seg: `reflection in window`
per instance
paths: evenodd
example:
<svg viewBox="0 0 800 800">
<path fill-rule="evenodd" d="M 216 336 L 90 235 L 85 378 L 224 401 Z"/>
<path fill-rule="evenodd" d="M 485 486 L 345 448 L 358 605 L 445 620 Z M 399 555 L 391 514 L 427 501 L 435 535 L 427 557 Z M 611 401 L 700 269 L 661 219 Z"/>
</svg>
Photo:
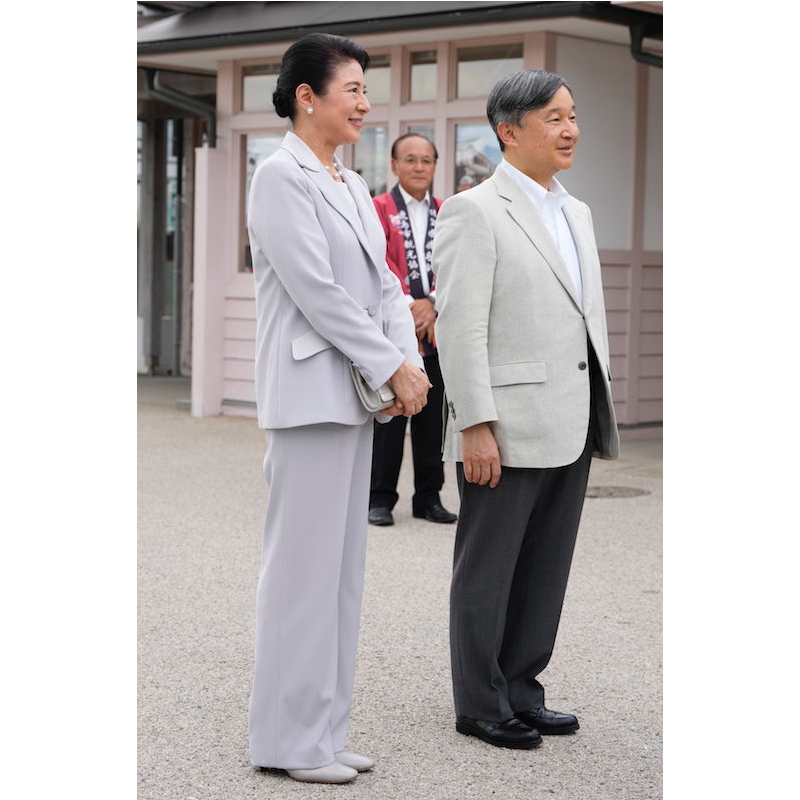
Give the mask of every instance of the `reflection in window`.
<svg viewBox="0 0 800 800">
<path fill-rule="evenodd" d="M 436 50 L 412 52 L 410 62 L 411 66 L 410 101 L 426 101 L 436 99 Z"/>
<path fill-rule="evenodd" d="M 456 142 L 455 192 L 464 191 L 482 182 L 493 173 L 502 156 L 496 136 L 488 123 L 461 123 L 456 125 L 455 134 Z"/>
<path fill-rule="evenodd" d="M 243 97 L 242 110 L 246 112 L 251 111 L 272 111 L 274 108 L 272 100 L 272 95 L 275 90 L 280 69 L 280 63 L 243 67 Z"/>
<path fill-rule="evenodd" d="M 279 149 L 286 132 L 268 134 L 251 134 L 245 136 L 246 144 L 243 149 L 245 160 L 244 201 L 243 205 L 244 213 L 240 229 L 244 231 L 243 245 L 243 254 L 242 271 L 252 272 L 252 260 L 247 235 L 247 206 L 252 178 L 255 171 L 259 164 Z"/>
<path fill-rule="evenodd" d="M 183 201 L 181 194 L 184 162 L 182 156 L 183 120 L 168 119 L 166 123 L 165 133 L 166 141 L 166 218 L 165 222 L 166 248 L 164 266 L 166 278 L 163 285 L 163 305 L 161 314 L 174 320 L 177 316 L 175 286 L 173 275 L 176 268 L 176 259 L 178 255 L 176 241 L 180 239 L 179 220 L 179 204 Z"/>
<path fill-rule="evenodd" d="M 434 136 L 435 128 L 432 123 L 410 123 L 408 126 L 408 133 L 415 133 L 419 134 L 435 144 L 436 144 Z M 437 145 L 437 150 L 439 149 Z"/>
<path fill-rule="evenodd" d="M 522 43 L 507 44 L 477 47 L 458 48 L 457 87 L 456 96 L 461 98 L 486 97 L 500 78 L 523 69 L 523 48 Z"/>
<path fill-rule="evenodd" d="M 379 103 L 388 103 L 390 98 L 390 56 L 387 54 L 378 54 L 370 57 L 370 64 L 365 76 L 365 81 L 367 88 L 367 97 L 371 105 Z"/>
<path fill-rule="evenodd" d="M 362 128 L 360 141 L 354 146 L 354 164 L 353 169 L 363 177 L 367 184 L 372 196 L 385 193 L 387 189 L 386 179 L 389 163 L 389 154 L 388 131 L 386 127 Z"/>
</svg>

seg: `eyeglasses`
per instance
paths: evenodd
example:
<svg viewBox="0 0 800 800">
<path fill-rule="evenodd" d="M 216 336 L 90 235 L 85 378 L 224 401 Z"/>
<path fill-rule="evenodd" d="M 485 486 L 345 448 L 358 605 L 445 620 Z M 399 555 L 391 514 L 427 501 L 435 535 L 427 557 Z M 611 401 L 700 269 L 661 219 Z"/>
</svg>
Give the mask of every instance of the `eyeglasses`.
<svg viewBox="0 0 800 800">
<path fill-rule="evenodd" d="M 413 166 L 419 163 L 427 167 L 435 165 L 435 159 L 428 157 L 417 158 L 412 156 L 408 156 L 398 160 L 400 160 L 404 165 Z"/>
</svg>

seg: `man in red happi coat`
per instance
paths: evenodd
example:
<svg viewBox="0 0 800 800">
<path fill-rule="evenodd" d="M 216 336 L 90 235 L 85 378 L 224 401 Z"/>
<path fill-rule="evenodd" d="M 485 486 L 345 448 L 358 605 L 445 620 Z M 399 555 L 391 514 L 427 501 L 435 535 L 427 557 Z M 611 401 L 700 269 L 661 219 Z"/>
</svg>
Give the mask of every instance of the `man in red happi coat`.
<svg viewBox="0 0 800 800">
<path fill-rule="evenodd" d="M 398 138 L 391 148 L 391 167 L 399 181 L 392 190 L 373 199 L 387 239 L 387 263 L 399 279 L 408 298 L 426 371 L 433 388 L 429 390 L 427 403 L 420 413 L 411 417 L 411 435 L 415 488 L 412 504 L 413 516 L 439 523 L 454 523 L 458 517 L 442 506 L 439 494 L 445 479 L 441 455 L 444 393 L 434 333 L 435 312 L 435 280 L 430 268 L 433 233 L 437 213 L 442 201 L 430 194 L 438 154 L 433 143 L 421 135 L 410 133 Z M 402 461 L 407 418 L 399 416 L 384 424 L 375 424 L 372 465 L 369 519 L 370 524 L 386 526 L 394 524 L 392 511 L 398 499 L 397 484 Z"/>
</svg>

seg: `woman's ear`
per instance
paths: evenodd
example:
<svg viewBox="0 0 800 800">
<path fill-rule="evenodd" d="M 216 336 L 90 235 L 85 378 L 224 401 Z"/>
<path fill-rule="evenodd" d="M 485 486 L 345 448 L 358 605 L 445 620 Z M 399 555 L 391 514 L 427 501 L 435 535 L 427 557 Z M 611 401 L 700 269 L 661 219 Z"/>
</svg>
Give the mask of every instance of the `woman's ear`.
<svg viewBox="0 0 800 800">
<path fill-rule="evenodd" d="M 314 93 L 309 84 L 304 83 L 298 85 L 295 92 L 295 96 L 299 110 L 302 110 L 313 105 Z"/>
</svg>

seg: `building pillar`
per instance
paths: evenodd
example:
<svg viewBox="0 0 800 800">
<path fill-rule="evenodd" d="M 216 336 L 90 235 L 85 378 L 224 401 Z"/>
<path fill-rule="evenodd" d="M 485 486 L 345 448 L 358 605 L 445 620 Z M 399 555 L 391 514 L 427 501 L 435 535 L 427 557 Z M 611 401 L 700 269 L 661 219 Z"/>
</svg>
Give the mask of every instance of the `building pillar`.
<svg viewBox="0 0 800 800">
<path fill-rule="evenodd" d="M 195 152 L 194 260 L 191 407 L 192 415 L 198 417 L 218 415 L 222 411 L 223 385 L 224 312 L 226 261 L 226 228 L 229 218 L 228 152 L 214 148 L 197 148 Z"/>
</svg>

